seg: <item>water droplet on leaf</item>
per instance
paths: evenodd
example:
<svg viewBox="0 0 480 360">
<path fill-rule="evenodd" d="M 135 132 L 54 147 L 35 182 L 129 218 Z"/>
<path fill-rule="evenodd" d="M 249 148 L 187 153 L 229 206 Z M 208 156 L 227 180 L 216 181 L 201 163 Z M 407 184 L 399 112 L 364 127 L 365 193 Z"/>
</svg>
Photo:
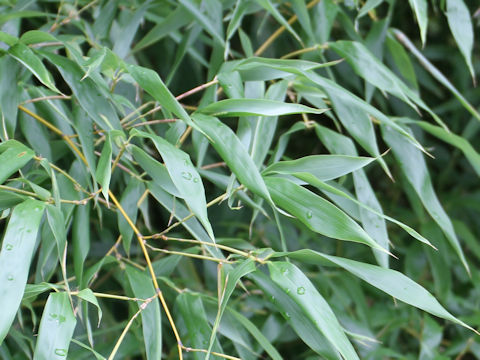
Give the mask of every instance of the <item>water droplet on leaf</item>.
<svg viewBox="0 0 480 360">
<path fill-rule="evenodd" d="M 313 215 L 312 211 L 308 211 L 306 214 L 306 216 L 309 220 L 310 219 L 314 216 Z"/>
<path fill-rule="evenodd" d="M 11 244 L 6 244 L 5 248 L 8 252 L 9 251 L 13 249 L 13 245 Z"/>
<path fill-rule="evenodd" d="M 62 356 L 66 356 L 67 354 L 67 353 L 66 349 L 55 349 L 54 353 L 56 354 L 54 355 Z"/>
<path fill-rule="evenodd" d="M 14 279 L 13 275 L 9 274 L 8 276 L 7 274 L 7 280 L 9 281 L 13 281 Z"/>
<path fill-rule="evenodd" d="M 186 180 L 191 180 L 192 178 L 192 174 L 189 172 L 185 172 L 185 171 L 181 173 L 181 176 Z"/>
<path fill-rule="evenodd" d="M 303 287 L 298 287 L 297 290 L 297 294 L 300 295 L 304 295 L 305 293 L 305 288 Z"/>
</svg>

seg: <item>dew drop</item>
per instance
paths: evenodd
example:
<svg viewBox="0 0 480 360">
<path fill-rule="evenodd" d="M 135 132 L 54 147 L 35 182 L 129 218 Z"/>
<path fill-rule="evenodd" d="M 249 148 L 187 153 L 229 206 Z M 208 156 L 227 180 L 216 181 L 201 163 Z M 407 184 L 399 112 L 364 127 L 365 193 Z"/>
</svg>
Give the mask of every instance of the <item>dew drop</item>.
<svg viewBox="0 0 480 360">
<path fill-rule="evenodd" d="M 271 302 L 275 302 L 275 297 L 273 296 L 271 296 Z"/>
<path fill-rule="evenodd" d="M 300 295 L 304 295 L 305 293 L 305 288 L 303 287 L 298 287 L 297 290 L 297 294 Z"/>
<path fill-rule="evenodd" d="M 66 356 L 67 354 L 67 353 L 66 349 L 55 349 L 54 353 L 56 354 L 54 355 L 62 356 Z"/>
<path fill-rule="evenodd" d="M 66 317 L 62 315 L 59 315 L 58 320 L 57 319 L 58 323 L 62 323 L 66 321 Z"/>
<path fill-rule="evenodd" d="M 9 281 L 13 281 L 14 280 L 14 276 L 10 274 L 8 275 L 7 276 L 7 280 Z"/>
<path fill-rule="evenodd" d="M 285 290 L 287 294 L 289 294 L 291 290 L 288 288 Z"/>
<path fill-rule="evenodd" d="M 309 220 L 310 219 L 314 216 L 313 215 L 312 211 L 308 211 L 306 214 L 306 216 Z"/>
<path fill-rule="evenodd" d="M 287 275 L 289 272 L 290 271 L 286 268 L 285 267 L 282 271 L 283 276 L 284 275 Z"/>
<path fill-rule="evenodd" d="M 287 312 L 285 312 L 285 316 L 286 318 L 290 318 L 290 314 Z"/>
<path fill-rule="evenodd" d="M 198 183 L 199 181 L 199 179 L 198 178 L 194 178 L 193 181 L 194 183 Z"/>
<path fill-rule="evenodd" d="M 31 233 L 31 229 L 27 229 L 26 231 L 27 233 Z"/>
<path fill-rule="evenodd" d="M 191 180 L 192 178 L 192 174 L 190 172 L 186 172 L 184 170 L 181 174 L 182 177 L 186 180 Z"/>
<path fill-rule="evenodd" d="M 189 163 L 187 159 L 185 159 L 183 163 L 184 163 L 184 166 L 189 166 Z"/>
<path fill-rule="evenodd" d="M 6 244 L 5 248 L 8 252 L 9 251 L 13 249 L 13 245 L 11 244 Z"/>
<path fill-rule="evenodd" d="M 56 319 L 57 319 L 58 315 L 54 313 L 50 313 L 49 316 L 49 320 L 52 321 Z"/>
</svg>

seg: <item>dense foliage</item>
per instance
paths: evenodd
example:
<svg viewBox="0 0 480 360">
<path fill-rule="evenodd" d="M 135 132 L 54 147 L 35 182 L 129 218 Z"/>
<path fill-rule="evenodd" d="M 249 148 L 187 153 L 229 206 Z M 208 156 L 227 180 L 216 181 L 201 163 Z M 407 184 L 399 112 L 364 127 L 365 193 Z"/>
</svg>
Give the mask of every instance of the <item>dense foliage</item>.
<svg viewBox="0 0 480 360">
<path fill-rule="evenodd" d="M 463 0 L 311 0 L 184 0 L 126 1 L 122 0 L 62 1 L 1 0 L 0 7 L 0 225 L 2 232 L 0 259 L 0 358 L 5 359 L 277 359 L 462 359 L 480 359 L 480 341 L 475 329 L 480 325 L 480 221 L 479 89 L 475 87 L 475 74 L 480 64 L 473 48 L 479 10 Z"/>
</svg>

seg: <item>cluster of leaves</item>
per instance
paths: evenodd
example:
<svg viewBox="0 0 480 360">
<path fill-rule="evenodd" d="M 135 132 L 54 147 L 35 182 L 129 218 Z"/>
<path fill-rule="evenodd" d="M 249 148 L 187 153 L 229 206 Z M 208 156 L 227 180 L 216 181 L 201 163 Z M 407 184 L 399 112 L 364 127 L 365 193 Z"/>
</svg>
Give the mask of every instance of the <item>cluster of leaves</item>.
<svg viewBox="0 0 480 360">
<path fill-rule="evenodd" d="M 385 358 L 420 359 L 480 358 L 480 347 L 475 328 L 480 325 L 480 222 L 480 157 L 473 141 L 480 131 L 479 90 L 473 86 L 479 62 L 472 54 L 478 9 L 469 9 L 462 0 L 431 1 L 361 0 L 179 0 L 135 1 L 115 0 L 19 1 L 0 0 L 0 226 L 4 231 L 0 256 L 0 358 L 5 359 L 212 359 L 316 359 L 380 359 Z"/>
</svg>

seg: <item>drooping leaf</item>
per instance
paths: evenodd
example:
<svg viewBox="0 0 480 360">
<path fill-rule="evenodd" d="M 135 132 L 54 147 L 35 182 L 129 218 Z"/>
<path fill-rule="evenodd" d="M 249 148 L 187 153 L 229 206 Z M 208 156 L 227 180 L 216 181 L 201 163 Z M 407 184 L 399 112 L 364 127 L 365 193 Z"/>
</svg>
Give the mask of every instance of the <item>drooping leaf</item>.
<svg viewBox="0 0 480 360">
<path fill-rule="evenodd" d="M 226 99 L 209 105 L 198 111 L 204 114 L 218 117 L 231 116 L 252 116 L 256 115 L 261 116 L 274 116 L 304 113 L 308 113 L 321 114 L 329 109 L 314 109 L 300 104 L 286 103 L 272 100 L 254 99 Z"/>
<path fill-rule="evenodd" d="M 429 172 L 426 165 L 424 157 L 420 151 L 407 141 L 397 136 L 387 127 L 382 127 L 383 136 L 385 140 L 389 145 L 408 181 L 412 186 L 423 204 L 425 208 L 442 230 L 467 271 L 470 271 L 463 252 L 455 232 L 451 221 L 448 215 L 443 208 L 434 190 Z"/>
<path fill-rule="evenodd" d="M 342 211 L 326 200 L 312 192 L 286 179 L 270 177 L 266 177 L 264 180 L 275 204 L 294 216 L 309 228 L 314 231 L 329 237 L 336 239 L 351 241 L 362 243 L 379 250 L 387 251 L 376 242 L 356 223 Z"/>
<path fill-rule="evenodd" d="M 64 292 L 53 293 L 48 297 L 43 313 L 39 329 L 38 336 L 33 359 L 38 360 L 63 359 L 67 358 L 69 347 L 76 324 L 76 320 L 69 299 L 68 294 Z"/>
<path fill-rule="evenodd" d="M 37 55 L 27 46 L 20 42 L 17 43 L 9 49 L 9 54 L 14 58 L 21 63 L 32 72 L 38 80 L 54 92 L 61 93 L 55 86 L 55 84 L 50 73 Z"/>
<path fill-rule="evenodd" d="M 2 249 L 0 253 L 0 305 L 2 310 L 0 313 L 0 343 L 3 341 L 9 330 L 19 307 L 24 292 L 37 235 L 45 207 L 44 203 L 34 200 L 28 199 L 16 206 L 11 214 L 2 243 Z"/>
<path fill-rule="evenodd" d="M 285 262 L 273 262 L 268 264 L 271 278 L 293 301 L 298 308 L 295 310 L 302 313 L 304 318 L 321 332 L 341 355 L 345 359 L 359 359 L 359 358 L 343 330 L 335 315 L 328 304 L 315 287 L 300 269 L 291 263 Z M 286 308 L 286 314 L 287 319 L 291 316 Z"/>
<path fill-rule="evenodd" d="M 427 30 L 428 20 L 428 5 L 427 0 L 409 0 L 409 3 L 416 17 L 420 31 L 421 38 L 422 40 L 422 44 L 425 45 L 426 41 Z"/>
<path fill-rule="evenodd" d="M 33 158 L 35 154 L 31 149 L 19 142 L 15 140 L 9 140 L 0 144 L 0 185 L 4 182 L 13 174 L 24 166 Z"/>
<path fill-rule="evenodd" d="M 446 14 L 449 26 L 452 33 L 466 62 L 472 78 L 475 79 L 475 73 L 472 62 L 472 52 L 474 41 L 474 35 L 470 12 L 463 0 L 446 0 Z"/>
<path fill-rule="evenodd" d="M 272 203 L 269 193 L 261 176 L 251 158 L 243 145 L 235 134 L 231 129 L 216 118 L 199 114 L 194 114 L 195 121 L 202 130 L 207 134 L 212 145 L 215 149 L 228 165 L 239 180 L 244 185 L 251 191 L 265 199 L 270 203 Z"/>
<path fill-rule="evenodd" d="M 143 334 L 144 338 L 146 352 L 148 360 L 158 359 L 161 358 L 162 350 L 162 334 L 161 321 L 160 304 L 158 299 L 156 296 L 141 312 Z M 156 294 L 156 290 L 154 288 L 151 280 L 149 277 L 138 270 L 130 266 L 126 267 L 126 273 L 131 287 L 136 298 L 147 300 Z M 139 303 L 139 307 L 141 307 L 142 303 Z"/>
<path fill-rule="evenodd" d="M 161 137 L 134 129 L 131 131 L 131 135 L 145 137 L 151 139 L 154 143 L 156 148 L 161 155 L 171 179 L 182 196 L 185 201 L 202 223 L 211 238 L 214 239 L 213 229 L 208 219 L 205 196 L 205 192 L 201 178 L 191 161 L 189 155 L 177 148 Z"/>
</svg>

